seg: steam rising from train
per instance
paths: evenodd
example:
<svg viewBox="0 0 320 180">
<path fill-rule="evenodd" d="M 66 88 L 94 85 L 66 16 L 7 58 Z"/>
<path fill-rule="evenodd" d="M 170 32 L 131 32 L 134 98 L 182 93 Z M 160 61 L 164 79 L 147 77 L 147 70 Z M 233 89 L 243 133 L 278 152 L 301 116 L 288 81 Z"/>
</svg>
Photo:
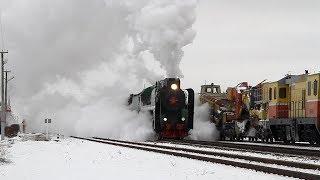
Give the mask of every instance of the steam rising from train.
<svg viewBox="0 0 320 180">
<path fill-rule="evenodd" d="M 162 0 L 160 1 L 154 1 L 143 8 L 139 12 L 132 15 L 130 17 L 132 23 L 130 24 L 133 31 L 135 47 L 134 51 L 138 53 L 148 51 L 153 54 L 155 60 L 159 62 L 162 68 L 165 69 L 167 77 L 184 77 L 179 67 L 180 62 L 183 56 L 182 48 L 191 43 L 195 36 L 195 32 L 191 27 L 195 20 L 195 14 L 190 12 L 194 11 L 196 1 L 170 0 Z"/>
<path fill-rule="evenodd" d="M 41 130 L 43 119 L 49 117 L 53 119 L 53 131 L 71 134 L 94 135 L 102 135 L 113 138 L 119 138 L 146 139 L 152 134 L 149 130 L 152 125 L 148 120 L 148 115 L 139 115 L 127 110 L 125 100 L 129 91 L 136 91 L 142 87 L 144 82 L 154 82 L 164 76 L 183 77 L 179 66 L 183 53 L 182 48 L 193 41 L 195 34 L 192 28 L 195 18 L 196 0 L 138 0 L 134 1 L 128 0 L 96 0 L 88 1 L 84 0 L 56 1 L 31 0 L 27 2 L 20 0 L 12 0 L 2 4 L 2 17 L 5 27 L 7 47 L 10 51 L 8 66 L 12 65 L 16 77 L 14 85 L 11 89 L 12 103 L 17 112 L 27 120 L 27 129 L 37 131 Z M 160 68 L 151 70 L 147 65 L 150 61 L 158 63 Z M 138 130 L 132 136 L 132 129 Z M 132 119 L 140 119 L 140 121 L 132 121 Z"/>
</svg>

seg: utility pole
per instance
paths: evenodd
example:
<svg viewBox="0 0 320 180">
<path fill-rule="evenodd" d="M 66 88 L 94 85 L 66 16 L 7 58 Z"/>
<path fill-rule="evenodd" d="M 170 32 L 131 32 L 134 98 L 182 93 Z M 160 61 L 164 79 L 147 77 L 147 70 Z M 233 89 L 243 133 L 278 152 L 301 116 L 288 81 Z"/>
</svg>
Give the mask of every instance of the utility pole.
<svg viewBox="0 0 320 180">
<path fill-rule="evenodd" d="M 2 51 L 4 50 L 0 51 L 1 55 L 1 114 L 0 118 L 1 124 L 0 122 L 1 126 L 1 140 L 5 139 L 4 138 L 5 132 L 4 132 L 6 124 L 5 114 L 6 112 L 5 107 L 4 103 L 5 105 L 4 98 L 4 54 L 6 54 L 9 52 L 7 51 Z"/>
<path fill-rule="evenodd" d="M 8 82 L 13 79 L 14 79 L 14 76 L 9 79 L 8 78 L 8 73 L 12 72 L 8 70 L 4 71 L 5 73 L 5 94 L 4 92 L 5 99 L 4 97 L 5 103 L 5 107 L 7 111 L 8 103 Z"/>
<path fill-rule="evenodd" d="M 5 70 L 7 71 L 3 71 L 5 72 L 5 85 L 4 100 L 4 109 L 5 107 L 4 117 L 5 121 L 7 118 L 8 102 L 8 82 L 13 79 L 15 78 L 13 77 L 12 76 L 9 80 L 8 77 L 8 73 L 12 71 Z"/>
<path fill-rule="evenodd" d="M 46 139 L 49 140 L 49 127 L 50 129 L 49 125 L 51 125 L 51 123 L 52 119 L 48 118 L 46 120 L 45 118 L 46 130 Z"/>
</svg>

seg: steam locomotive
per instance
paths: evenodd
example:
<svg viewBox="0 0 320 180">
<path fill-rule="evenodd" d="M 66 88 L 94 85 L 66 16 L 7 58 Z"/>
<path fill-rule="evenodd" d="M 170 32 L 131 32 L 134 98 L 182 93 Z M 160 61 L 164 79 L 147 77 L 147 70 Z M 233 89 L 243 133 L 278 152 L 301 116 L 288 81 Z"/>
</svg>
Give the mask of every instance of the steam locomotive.
<svg viewBox="0 0 320 180">
<path fill-rule="evenodd" d="M 187 136 L 190 129 L 193 129 L 194 103 L 194 91 L 191 89 L 186 89 L 184 90 L 180 88 L 180 78 L 167 78 L 157 82 L 154 85 L 144 89 L 143 91 L 138 94 L 131 94 L 128 100 L 128 104 L 130 109 L 140 112 L 148 112 L 152 115 L 153 129 L 157 133 L 158 139 L 166 138 L 171 139 L 182 139 Z"/>
</svg>

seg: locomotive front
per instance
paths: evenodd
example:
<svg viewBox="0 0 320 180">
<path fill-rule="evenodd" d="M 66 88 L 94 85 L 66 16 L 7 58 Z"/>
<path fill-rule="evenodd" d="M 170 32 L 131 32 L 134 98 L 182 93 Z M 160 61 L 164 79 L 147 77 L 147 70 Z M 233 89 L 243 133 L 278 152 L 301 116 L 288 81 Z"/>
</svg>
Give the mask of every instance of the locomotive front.
<svg viewBox="0 0 320 180">
<path fill-rule="evenodd" d="M 170 138 L 179 139 L 188 136 L 188 131 L 193 128 L 193 119 L 194 97 L 194 93 L 192 89 L 181 90 L 180 85 L 180 79 L 176 78 L 168 78 L 161 81 L 157 82 L 156 87 L 156 94 L 155 103 L 156 101 L 154 117 L 155 129 L 159 134 L 160 138 Z"/>
<path fill-rule="evenodd" d="M 155 129 L 159 134 L 159 138 L 170 138 L 179 139 L 188 136 L 188 131 L 193 128 L 193 119 L 194 97 L 194 93 L 192 89 L 181 90 L 180 85 L 180 79 L 176 78 L 167 78 L 163 80 L 156 83 L 156 87 L 155 110 L 154 117 Z"/>
<path fill-rule="evenodd" d="M 128 104 L 130 109 L 139 112 L 148 112 L 152 115 L 153 129 L 157 134 L 159 139 L 165 138 L 176 139 L 182 139 L 188 135 L 189 130 L 193 128 L 194 102 L 194 91 L 191 89 L 181 89 L 180 84 L 180 79 L 176 78 L 166 78 L 166 79 L 156 82 L 156 84 L 145 89 L 141 92 L 137 94 L 131 94 L 128 100 Z"/>
</svg>

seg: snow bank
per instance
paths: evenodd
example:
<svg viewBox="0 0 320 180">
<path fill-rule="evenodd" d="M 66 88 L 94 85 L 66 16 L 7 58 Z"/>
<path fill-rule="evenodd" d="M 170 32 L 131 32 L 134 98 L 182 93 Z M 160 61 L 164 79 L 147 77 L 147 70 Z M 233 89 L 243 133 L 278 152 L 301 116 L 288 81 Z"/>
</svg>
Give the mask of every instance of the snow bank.
<svg viewBox="0 0 320 180">
<path fill-rule="evenodd" d="M 21 139 L 21 141 L 47 141 L 47 139 L 45 135 L 46 134 L 36 133 L 34 134 L 20 134 L 19 136 Z"/>
<path fill-rule="evenodd" d="M 5 164 L 3 163 L 8 163 L 9 161 L 7 157 L 8 153 L 8 149 L 7 151 L 8 146 L 8 142 L 3 140 L 3 141 L 0 142 L 0 165 Z"/>
<path fill-rule="evenodd" d="M 3 146 L 3 145 L 0 144 L 0 163 L 5 157 L 5 150 Z"/>
</svg>

